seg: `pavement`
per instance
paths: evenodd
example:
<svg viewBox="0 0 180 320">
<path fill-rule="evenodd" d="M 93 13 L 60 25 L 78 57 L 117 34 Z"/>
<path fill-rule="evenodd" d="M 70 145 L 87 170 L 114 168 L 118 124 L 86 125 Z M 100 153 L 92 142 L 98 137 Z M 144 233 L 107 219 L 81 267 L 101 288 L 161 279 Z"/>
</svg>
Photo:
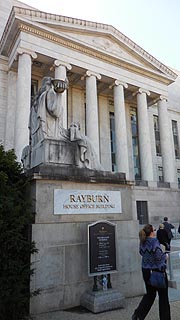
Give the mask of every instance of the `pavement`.
<svg viewBox="0 0 180 320">
<path fill-rule="evenodd" d="M 139 303 L 142 297 L 135 297 L 133 298 L 129 298 L 125 299 L 125 304 L 124 308 L 111 311 L 101 312 L 103 313 L 94 314 L 86 309 L 82 307 L 78 307 L 71 309 L 67 311 L 60 311 L 42 314 L 35 317 L 34 320 L 126 320 L 130 320 L 133 313 L 135 309 Z M 171 320 L 180 320 L 180 290 L 169 288 L 169 293 L 171 313 Z M 159 320 L 158 309 L 158 299 L 156 299 L 149 313 L 146 318 L 146 320 Z"/>
<path fill-rule="evenodd" d="M 127 320 L 131 320 L 131 317 L 135 309 L 138 305 L 142 297 L 143 296 L 128 298 L 125 299 L 125 304 L 123 308 L 115 310 L 94 314 L 81 306 L 77 307 L 64 311 L 59 311 L 48 313 L 41 314 L 37 316 L 33 317 L 33 320 Z M 171 312 L 171 320 L 180 320 L 180 290 L 175 289 L 173 288 L 169 288 L 169 297 Z M 156 299 L 148 315 L 147 314 L 146 320 L 159 320 L 158 301 L 158 294 Z M 180 239 L 176 239 L 171 242 L 172 251 L 180 251 Z"/>
</svg>

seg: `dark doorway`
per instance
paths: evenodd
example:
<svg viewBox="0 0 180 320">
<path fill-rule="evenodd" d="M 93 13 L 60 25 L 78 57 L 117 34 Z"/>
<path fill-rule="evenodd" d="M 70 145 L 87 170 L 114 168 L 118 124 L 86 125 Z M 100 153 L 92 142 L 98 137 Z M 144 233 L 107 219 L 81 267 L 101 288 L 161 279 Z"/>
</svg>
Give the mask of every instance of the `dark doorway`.
<svg viewBox="0 0 180 320">
<path fill-rule="evenodd" d="M 136 201 L 137 211 L 137 217 L 139 221 L 139 224 L 145 224 L 149 223 L 148 214 L 148 206 L 147 201 Z"/>
</svg>

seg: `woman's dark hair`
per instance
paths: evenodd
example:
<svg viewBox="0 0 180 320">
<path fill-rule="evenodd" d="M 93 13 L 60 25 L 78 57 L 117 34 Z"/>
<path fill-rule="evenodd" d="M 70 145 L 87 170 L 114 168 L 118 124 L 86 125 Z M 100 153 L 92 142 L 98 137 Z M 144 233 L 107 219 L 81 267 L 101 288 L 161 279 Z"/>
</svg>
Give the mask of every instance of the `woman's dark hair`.
<svg viewBox="0 0 180 320">
<path fill-rule="evenodd" d="M 150 224 L 148 224 L 144 226 L 143 229 L 142 228 L 139 232 L 139 238 L 141 243 L 145 242 L 146 238 L 150 236 L 150 235 L 153 231 L 154 230 L 152 225 Z"/>
</svg>

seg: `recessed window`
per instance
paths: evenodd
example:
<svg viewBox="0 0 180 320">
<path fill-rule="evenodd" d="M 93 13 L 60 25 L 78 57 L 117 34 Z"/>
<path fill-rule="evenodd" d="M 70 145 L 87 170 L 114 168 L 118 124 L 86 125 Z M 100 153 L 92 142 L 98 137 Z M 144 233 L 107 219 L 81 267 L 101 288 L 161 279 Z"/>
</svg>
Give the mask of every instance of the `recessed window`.
<svg viewBox="0 0 180 320">
<path fill-rule="evenodd" d="M 137 213 L 137 219 L 139 220 L 139 224 L 143 224 L 142 225 L 149 223 L 148 218 L 148 205 L 147 201 L 136 201 Z"/>
<path fill-rule="evenodd" d="M 137 113 L 137 109 L 132 107 L 131 106 L 130 111 L 131 126 L 132 138 L 133 157 L 134 167 L 134 172 L 135 180 L 141 180 L 140 160 L 139 151 L 139 147 L 138 132 L 138 128 Z"/>
<path fill-rule="evenodd" d="M 164 167 L 158 166 L 158 178 L 159 182 L 164 182 L 163 168 Z"/>
<path fill-rule="evenodd" d="M 179 159 L 180 157 L 179 147 L 178 134 L 177 121 L 172 120 L 172 130 L 173 136 L 174 146 L 174 150 L 176 159 Z"/>
<path fill-rule="evenodd" d="M 117 171 L 116 158 L 116 150 L 115 133 L 115 124 L 114 113 L 112 112 L 110 112 L 110 132 L 111 148 L 111 154 L 112 168 L 112 172 Z"/>
<path fill-rule="evenodd" d="M 161 156 L 161 151 L 160 136 L 159 125 L 158 116 L 155 115 L 153 116 L 154 126 L 155 141 L 156 147 L 156 154 L 157 156 Z"/>
<path fill-rule="evenodd" d="M 34 98 L 34 97 L 38 91 L 38 80 L 31 80 L 31 104 L 32 102 Z"/>
<path fill-rule="evenodd" d="M 178 185 L 179 190 L 180 188 L 180 169 L 177 169 L 177 175 Z"/>
</svg>

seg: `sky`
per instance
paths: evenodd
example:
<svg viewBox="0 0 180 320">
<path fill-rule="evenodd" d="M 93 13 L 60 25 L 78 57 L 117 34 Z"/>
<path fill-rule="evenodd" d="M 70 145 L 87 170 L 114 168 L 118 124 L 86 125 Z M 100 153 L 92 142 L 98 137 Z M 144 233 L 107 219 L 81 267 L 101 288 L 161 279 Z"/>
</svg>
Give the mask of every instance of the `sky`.
<svg viewBox="0 0 180 320">
<path fill-rule="evenodd" d="M 24 0 L 20 1 L 46 12 L 53 13 L 65 16 L 87 20 L 111 25 L 117 29 L 161 62 L 167 66 L 180 71 L 180 0 Z"/>
</svg>

